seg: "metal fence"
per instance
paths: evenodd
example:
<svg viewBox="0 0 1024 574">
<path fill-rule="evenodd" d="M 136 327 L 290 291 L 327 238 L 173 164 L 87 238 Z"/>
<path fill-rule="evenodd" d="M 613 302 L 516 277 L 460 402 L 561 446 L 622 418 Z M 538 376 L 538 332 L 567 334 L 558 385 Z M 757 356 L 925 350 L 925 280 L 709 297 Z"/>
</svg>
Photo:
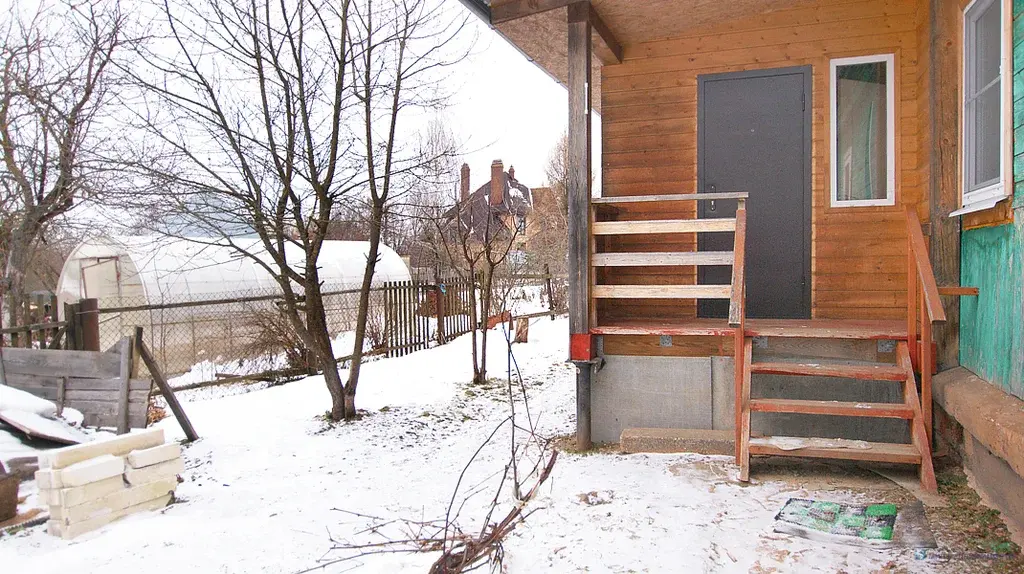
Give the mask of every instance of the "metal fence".
<svg viewBox="0 0 1024 574">
<path fill-rule="evenodd" d="M 301 344 L 280 309 L 281 295 L 273 292 L 248 291 L 213 300 L 191 301 L 181 297 L 167 297 L 155 303 L 138 298 L 122 297 L 99 301 L 99 347 L 109 349 L 125 336 L 133 335 L 136 326 L 143 326 L 143 337 L 167 376 L 180 375 L 207 361 L 218 368 L 217 377 L 301 367 L 305 359 Z M 394 356 L 399 356 L 445 342 L 470 331 L 470 285 L 468 279 L 444 279 L 440 285 L 409 281 L 388 283 L 371 290 L 364 351 Z M 324 288 L 323 297 L 329 333 L 336 343 L 336 356 L 343 357 L 352 352 L 359 300 L 359 290 L 334 290 Z"/>
</svg>

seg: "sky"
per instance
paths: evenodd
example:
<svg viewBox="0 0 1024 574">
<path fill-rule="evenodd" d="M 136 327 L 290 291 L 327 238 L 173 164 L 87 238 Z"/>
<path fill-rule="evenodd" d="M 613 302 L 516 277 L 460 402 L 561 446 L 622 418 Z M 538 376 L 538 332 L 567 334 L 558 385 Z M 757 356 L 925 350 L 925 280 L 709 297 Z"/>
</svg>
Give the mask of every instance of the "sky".
<svg viewBox="0 0 1024 574">
<path fill-rule="evenodd" d="M 457 9 L 471 15 L 469 33 L 477 32 L 478 41 L 472 55 L 453 67 L 450 88 L 455 94 L 445 115 L 450 120 L 452 129 L 466 150 L 465 160 L 471 167 L 471 189 L 475 189 L 490 179 L 490 163 L 497 158 L 503 160 L 506 171 L 510 165 L 515 167 L 516 178 L 529 187 L 546 185 L 545 169 L 552 150 L 566 129 L 568 100 L 566 89 L 477 17 L 469 13 L 458 0 L 444 0 Z M 593 148 L 595 155 L 594 172 L 598 174 L 600 121 L 595 114 Z"/>
</svg>

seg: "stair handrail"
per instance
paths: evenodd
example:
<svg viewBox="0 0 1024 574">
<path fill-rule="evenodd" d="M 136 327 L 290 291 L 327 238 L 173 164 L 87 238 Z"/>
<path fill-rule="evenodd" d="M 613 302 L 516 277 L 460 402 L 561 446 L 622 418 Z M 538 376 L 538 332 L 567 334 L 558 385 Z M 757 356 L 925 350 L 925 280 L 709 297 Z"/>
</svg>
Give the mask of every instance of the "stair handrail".
<svg viewBox="0 0 1024 574">
<path fill-rule="evenodd" d="M 743 404 L 742 400 L 745 377 L 749 376 L 749 357 L 746 352 L 745 313 L 745 258 L 746 214 L 745 199 L 740 198 L 737 203 L 737 209 L 735 215 L 734 242 L 734 260 L 732 268 L 732 288 L 729 312 L 729 326 L 734 329 L 734 388 L 736 404 L 735 413 L 735 455 L 737 463 L 741 463 L 743 447 Z"/>
<path fill-rule="evenodd" d="M 946 319 L 932 265 L 920 222 L 913 208 L 908 206 L 906 214 L 908 235 L 908 274 L 913 275 L 919 280 L 920 292 L 924 299 L 924 306 L 930 322 L 935 323 L 944 322 Z"/>
<path fill-rule="evenodd" d="M 921 375 L 921 404 L 929 445 L 932 439 L 932 395 L 931 380 L 933 372 L 933 355 L 932 351 L 933 337 L 932 328 L 934 324 L 945 322 L 946 318 L 924 236 L 921 224 L 913 207 L 907 207 L 906 214 L 908 263 L 907 264 L 907 339 L 912 361 Z"/>
<path fill-rule="evenodd" d="M 730 299 L 729 316 L 729 323 L 730 327 L 740 328 L 744 326 L 745 312 L 745 248 L 746 214 L 745 201 L 741 198 L 738 202 L 735 218 L 734 245 L 734 262 L 732 268 L 732 291 Z"/>
</svg>

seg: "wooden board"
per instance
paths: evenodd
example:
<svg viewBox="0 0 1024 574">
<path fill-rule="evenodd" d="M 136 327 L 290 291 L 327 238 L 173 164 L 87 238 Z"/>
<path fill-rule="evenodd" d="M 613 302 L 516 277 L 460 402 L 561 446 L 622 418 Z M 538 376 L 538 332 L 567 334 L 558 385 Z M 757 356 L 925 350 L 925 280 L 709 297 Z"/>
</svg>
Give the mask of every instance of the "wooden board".
<svg viewBox="0 0 1024 574">
<path fill-rule="evenodd" d="M 751 410 L 755 412 L 790 413 L 845 416 L 911 419 L 914 415 L 914 411 L 905 404 L 870 403 L 856 402 L 807 400 L 791 399 L 751 399 L 750 405 Z"/>
<path fill-rule="evenodd" d="M 891 381 L 902 381 L 906 376 L 905 371 L 899 367 L 876 365 L 857 365 L 814 363 L 782 362 L 753 362 L 751 368 L 752 373 L 809 376 L 820 376 L 868 380 Z"/>
<path fill-rule="evenodd" d="M 906 339 L 907 335 L 906 323 L 900 321 L 882 320 L 832 319 L 792 320 L 762 319 L 748 319 L 746 333 L 750 336 L 845 339 L 866 339 L 885 340 Z"/>
<path fill-rule="evenodd" d="M 725 285 L 594 285 L 593 290 L 593 298 L 622 299 L 727 299 L 731 297 L 731 286 Z"/>
<path fill-rule="evenodd" d="M 608 196 L 592 199 L 592 204 L 597 205 L 627 203 L 634 203 L 655 202 L 659 203 L 677 201 L 702 201 L 736 199 L 744 199 L 750 195 L 746 192 L 717 192 L 715 193 L 701 193 L 697 194 L 691 193 L 664 194 L 648 195 L 622 196 Z"/>
<path fill-rule="evenodd" d="M 920 454 L 913 445 L 907 444 L 881 443 L 863 443 L 869 448 L 838 448 L 810 447 L 793 450 L 784 450 L 778 447 L 766 443 L 764 438 L 752 438 L 749 447 L 750 455 L 767 455 L 814 458 L 826 458 L 844 460 L 871 461 L 910 464 L 919 464 L 921 460 Z"/>
<path fill-rule="evenodd" d="M 731 265 L 734 259 L 734 254 L 730 251 L 703 251 L 701 252 L 682 252 L 668 253 L 657 252 L 635 253 L 598 253 L 593 256 L 592 263 L 595 267 L 680 266 L 691 266 L 695 265 L 706 266 Z"/>
<path fill-rule="evenodd" d="M 118 354 L 88 351 L 44 350 L 17 348 L 5 348 L 3 354 L 5 374 L 9 376 L 18 374 L 37 375 L 51 377 L 68 377 L 110 379 L 120 377 L 120 359 Z"/>
<path fill-rule="evenodd" d="M 80 444 L 89 440 L 89 436 L 59 420 L 46 418 L 36 414 L 24 411 L 0 411 L 0 421 L 4 422 L 32 438 L 37 438 L 67 445 Z"/>
<path fill-rule="evenodd" d="M 592 232 L 596 235 L 658 234 L 704 232 L 730 232 L 735 229 L 736 219 L 723 218 L 721 219 L 678 219 L 635 221 L 603 221 L 594 223 Z"/>
<path fill-rule="evenodd" d="M 680 320 L 676 322 L 664 321 L 652 321 L 648 322 L 634 321 L 626 321 L 600 325 L 591 329 L 591 334 L 606 335 L 659 335 L 682 336 L 711 336 L 724 337 L 731 336 L 733 331 L 723 319 L 695 319 Z"/>
</svg>

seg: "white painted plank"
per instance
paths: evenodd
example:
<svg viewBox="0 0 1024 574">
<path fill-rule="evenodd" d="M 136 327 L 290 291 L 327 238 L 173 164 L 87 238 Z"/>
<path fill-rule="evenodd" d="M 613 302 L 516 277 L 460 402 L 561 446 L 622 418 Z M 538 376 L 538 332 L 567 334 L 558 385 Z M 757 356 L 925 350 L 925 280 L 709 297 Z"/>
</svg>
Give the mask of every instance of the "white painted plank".
<svg viewBox="0 0 1024 574">
<path fill-rule="evenodd" d="M 596 267 L 662 266 L 690 266 L 731 265 L 735 259 L 732 251 L 705 251 L 703 252 L 688 252 L 656 253 L 646 252 L 624 253 L 598 253 L 593 255 L 592 264 Z"/>
<path fill-rule="evenodd" d="M 609 299 L 622 298 L 627 299 L 650 298 L 679 299 L 727 299 L 731 297 L 731 286 L 727 285 L 598 285 L 593 287 L 593 297 L 599 299 Z"/>
<path fill-rule="evenodd" d="M 731 232 L 735 230 L 736 219 L 726 218 L 686 219 L 594 222 L 592 226 L 592 234 L 597 235 L 622 235 L 715 232 Z"/>
</svg>

